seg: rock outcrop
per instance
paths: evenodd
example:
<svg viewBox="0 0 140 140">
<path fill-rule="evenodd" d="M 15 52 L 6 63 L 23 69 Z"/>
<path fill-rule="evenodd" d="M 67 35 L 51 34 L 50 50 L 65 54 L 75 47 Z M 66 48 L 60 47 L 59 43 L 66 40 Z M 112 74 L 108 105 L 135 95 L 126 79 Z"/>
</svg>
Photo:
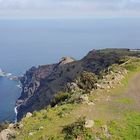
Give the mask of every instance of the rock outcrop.
<svg viewBox="0 0 140 140">
<path fill-rule="evenodd" d="M 13 130 L 9 128 L 5 129 L 0 132 L 0 140 L 8 140 L 12 138 L 15 138 L 16 132 Z"/>
<path fill-rule="evenodd" d="M 22 84 L 22 91 L 21 95 L 16 104 L 18 113 L 17 116 L 18 121 L 22 119 L 22 117 L 26 115 L 28 113 L 26 112 L 31 112 L 39 110 L 49 105 L 54 95 L 61 91 L 65 91 L 68 85 L 69 89 L 73 88 L 77 89 L 78 88 L 76 84 L 74 82 L 75 79 L 85 71 L 93 73 L 98 76 L 102 71 L 106 71 L 112 64 L 118 64 L 125 63 L 122 61 L 124 57 L 129 56 L 136 56 L 136 54 L 132 54 L 132 52 L 127 49 L 122 50 L 114 49 L 107 49 L 105 50 L 94 50 L 88 53 L 89 54 L 82 59 L 77 61 L 70 57 L 65 57 L 61 59 L 59 63 L 54 64 L 50 65 L 39 66 L 38 68 L 34 67 L 28 70 L 25 74 L 20 80 Z M 103 85 L 96 85 L 101 87 Z M 73 83 L 71 84 L 68 83 Z"/>
</svg>

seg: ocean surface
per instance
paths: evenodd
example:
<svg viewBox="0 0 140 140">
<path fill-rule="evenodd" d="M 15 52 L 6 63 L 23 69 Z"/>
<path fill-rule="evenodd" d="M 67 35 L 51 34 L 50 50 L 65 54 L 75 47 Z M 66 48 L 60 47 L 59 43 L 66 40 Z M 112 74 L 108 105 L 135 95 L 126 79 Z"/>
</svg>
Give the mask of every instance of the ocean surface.
<svg viewBox="0 0 140 140">
<path fill-rule="evenodd" d="M 24 73 L 28 69 L 32 66 L 36 66 L 44 64 L 53 63 L 58 62 L 62 56 L 71 56 L 77 59 L 81 58 L 88 53 L 91 49 L 108 48 L 140 48 L 140 18 L 96 18 L 92 19 L 8 19 L 0 19 L 0 68 L 15 75 L 20 75 Z M 16 86 L 18 83 L 14 81 L 11 81 L 5 78 L 0 77 L 0 121 L 9 120 L 14 120 L 15 116 L 14 109 L 16 99 L 20 96 L 20 89 Z"/>
</svg>

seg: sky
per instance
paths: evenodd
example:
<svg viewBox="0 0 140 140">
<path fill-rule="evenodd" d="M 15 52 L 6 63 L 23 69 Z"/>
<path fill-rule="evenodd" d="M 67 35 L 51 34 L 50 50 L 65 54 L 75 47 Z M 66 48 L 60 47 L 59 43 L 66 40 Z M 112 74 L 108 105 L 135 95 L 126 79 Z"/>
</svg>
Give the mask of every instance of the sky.
<svg viewBox="0 0 140 140">
<path fill-rule="evenodd" d="M 107 16 L 140 16 L 140 0 L 0 0 L 0 17 L 84 17 Z"/>
</svg>

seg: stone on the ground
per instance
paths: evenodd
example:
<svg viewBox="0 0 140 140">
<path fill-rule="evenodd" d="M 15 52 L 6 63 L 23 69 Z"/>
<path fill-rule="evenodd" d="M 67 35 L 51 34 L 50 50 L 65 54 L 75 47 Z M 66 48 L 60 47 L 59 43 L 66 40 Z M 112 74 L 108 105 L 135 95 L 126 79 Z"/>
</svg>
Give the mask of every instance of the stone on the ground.
<svg viewBox="0 0 140 140">
<path fill-rule="evenodd" d="M 91 106 L 96 104 L 93 102 L 88 102 L 88 105 L 92 105 Z"/>
<path fill-rule="evenodd" d="M 8 128 L 10 129 L 14 128 L 14 124 L 10 123 L 12 124 L 9 124 Z"/>
<path fill-rule="evenodd" d="M 94 121 L 92 120 L 86 120 L 85 124 L 85 128 L 92 128 L 94 125 Z"/>
<path fill-rule="evenodd" d="M 32 113 L 29 112 L 26 114 L 26 118 L 28 118 L 32 117 Z"/>
<path fill-rule="evenodd" d="M 30 131 L 29 136 L 33 136 L 33 134 L 35 133 L 31 132 Z"/>
<path fill-rule="evenodd" d="M 87 103 L 89 102 L 89 99 L 87 95 L 81 95 L 80 98 L 81 101 Z"/>
</svg>

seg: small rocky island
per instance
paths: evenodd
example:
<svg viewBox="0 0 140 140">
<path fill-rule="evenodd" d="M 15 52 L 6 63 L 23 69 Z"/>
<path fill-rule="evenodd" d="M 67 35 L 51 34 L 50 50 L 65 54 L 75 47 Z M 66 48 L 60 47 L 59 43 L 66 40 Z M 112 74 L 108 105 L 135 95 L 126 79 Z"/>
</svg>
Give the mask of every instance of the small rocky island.
<svg viewBox="0 0 140 140">
<path fill-rule="evenodd" d="M 4 71 L 0 68 L 0 77 L 5 77 L 9 79 L 9 80 L 18 81 L 19 81 L 20 77 L 14 75 L 10 73 L 8 73 Z"/>
</svg>

